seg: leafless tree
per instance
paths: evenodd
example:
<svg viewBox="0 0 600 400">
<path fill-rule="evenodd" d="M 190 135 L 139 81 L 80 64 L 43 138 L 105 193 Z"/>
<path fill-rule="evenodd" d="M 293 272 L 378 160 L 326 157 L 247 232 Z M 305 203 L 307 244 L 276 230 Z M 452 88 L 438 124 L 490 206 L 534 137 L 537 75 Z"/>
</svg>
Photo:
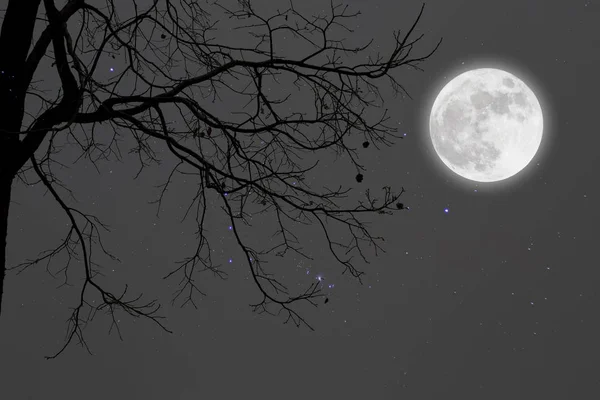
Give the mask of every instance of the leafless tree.
<svg viewBox="0 0 600 400">
<path fill-rule="evenodd" d="M 338 203 L 350 190 L 314 190 L 302 180 L 316 165 L 299 165 L 300 155 L 331 150 L 349 157 L 360 183 L 363 169 L 356 150 L 347 144 L 348 135 L 359 135 L 366 143 L 391 145 L 396 129 L 384 124 L 388 118 L 377 83 L 386 81 L 396 94 L 409 95 L 390 73 L 404 65 L 419 70 L 418 65 L 434 53 L 441 41 L 428 54 L 414 57 L 410 54 L 423 35 L 412 35 L 423 12 L 424 4 L 411 27 L 404 33 L 394 32 L 395 44 L 387 56 L 366 57 L 355 63 L 343 60 L 368 51 L 372 41 L 350 49 L 334 32 L 352 33 L 345 22 L 361 13 L 350 13 L 347 6 L 328 4 L 327 15 L 306 16 L 291 1 L 269 15 L 258 11 L 252 0 L 238 0 L 236 7 L 190 0 L 148 0 L 144 11 L 138 0 L 64 0 L 60 9 L 52 0 L 18 0 L 9 0 L 0 35 L 0 176 L 2 288 L 6 270 L 23 271 L 34 264 L 49 262 L 59 254 L 67 254 L 69 262 L 62 268 L 66 280 L 72 258 L 80 257 L 84 278 L 69 321 L 65 343 L 51 358 L 59 356 L 74 339 L 90 352 L 82 332 L 99 310 L 109 313 L 117 330 L 115 311 L 152 320 L 164 330 L 157 301 L 142 301 L 142 295 L 130 296 L 127 285 L 118 295 L 104 288 L 98 279 L 102 269 L 93 261 L 92 248 L 97 248 L 119 262 L 102 244 L 100 232 L 107 228 L 98 218 L 75 207 L 64 194 L 74 195 L 51 169 L 57 162 L 58 143 L 68 137 L 74 150 L 93 163 L 119 160 L 119 138 L 125 130 L 134 137 L 141 168 L 160 162 L 156 150 L 164 147 L 177 162 L 157 199 L 158 209 L 173 177 L 188 168 L 198 181 L 198 190 L 187 211 L 196 208 L 197 248 L 164 277 L 181 277 L 174 299 L 195 306 L 194 296 L 203 295 L 195 279 L 199 271 L 208 271 L 223 279 L 227 272 L 212 263 L 209 239 L 204 225 L 210 192 L 219 199 L 261 299 L 251 306 L 255 312 L 283 315 L 284 321 L 312 328 L 298 311 L 298 304 L 318 305 L 315 300 L 323 295 L 316 282 L 294 294 L 264 266 L 264 257 L 292 252 L 307 258 L 291 230 L 298 224 L 313 225 L 323 234 L 324 243 L 344 270 L 360 281 L 362 273 L 352 263 L 353 253 L 367 262 L 362 250 L 365 245 L 380 249 L 381 237 L 372 237 L 360 215 L 390 214 L 405 207 L 398 200 L 404 189 L 394 195 L 390 187 L 383 187 L 382 202 L 368 193 L 354 208 L 342 208 Z M 7 223 L 13 181 L 43 185 L 62 209 L 69 226 L 59 245 L 15 266 L 5 266 Z M 247 210 L 251 205 L 278 223 L 279 245 L 266 249 L 252 249 L 239 235 L 240 224 L 250 225 Z M 217 41 L 213 34 L 222 33 L 207 10 L 224 16 L 253 39 L 254 46 L 242 47 Z M 33 79 L 38 67 L 57 74 L 60 88 L 53 98 L 37 88 Z M 97 77 L 100 57 L 120 59 L 127 67 L 104 82 Z M 294 90 L 312 97 L 311 113 L 292 112 L 283 107 Z M 218 113 L 207 106 L 217 101 L 224 107 L 220 93 L 229 92 L 247 103 L 242 109 Z M 306 53 L 284 57 L 278 47 L 282 35 L 291 36 Z M 328 222 L 337 223 L 349 231 L 350 242 L 338 243 L 329 234 Z M 169 126 L 166 108 L 176 109 L 186 129 L 178 131 Z M 281 99 L 264 89 L 288 78 L 293 83 L 276 91 Z M 381 108 L 381 118 L 371 122 L 364 112 Z M 128 7 L 135 15 L 121 21 L 118 7 Z M 186 67 L 183 78 L 171 73 L 182 61 Z M 102 123 L 112 125 L 112 136 L 96 128 Z M 35 24 L 42 24 L 41 34 L 34 39 Z M 41 105 L 36 115 L 32 109 L 36 100 Z M 129 94 L 122 88 L 134 85 Z M 92 294 L 101 301 L 89 301 Z"/>
</svg>

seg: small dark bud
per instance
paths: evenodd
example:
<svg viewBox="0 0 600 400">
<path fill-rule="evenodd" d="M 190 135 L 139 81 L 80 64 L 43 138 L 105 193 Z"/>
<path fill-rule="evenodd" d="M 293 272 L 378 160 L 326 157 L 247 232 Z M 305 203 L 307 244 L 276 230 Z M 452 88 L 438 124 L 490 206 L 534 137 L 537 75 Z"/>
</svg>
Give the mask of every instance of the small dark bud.
<svg viewBox="0 0 600 400">
<path fill-rule="evenodd" d="M 326 304 L 330 301 L 329 300 L 327 297 L 324 302 L 324 304 Z"/>
<path fill-rule="evenodd" d="M 162 35 L 161 33 L 161 39 L 165 39 L 166 37 L 167 36 L 163 33 Z"/>
<path fill-rule="evenodd" d="M 363 181 L 363 175 L 359 173 L 359 174 L 356 175 L 356 181 L 360 183 L 361 182 Z"/>
<path fill-rule="evenodd" d="M 396 205 L 398 209 L 404 209 L 404 204 L 402 203 L 397 203 Z"/>
<path fill-rule="evenodd" d="M 368 141 L 364 141 L 366 142 L 362 142 L 364 143 L 362 144 L 364 148 L 367 148 L 369 146 L 369 142 Z"/>
</svg>

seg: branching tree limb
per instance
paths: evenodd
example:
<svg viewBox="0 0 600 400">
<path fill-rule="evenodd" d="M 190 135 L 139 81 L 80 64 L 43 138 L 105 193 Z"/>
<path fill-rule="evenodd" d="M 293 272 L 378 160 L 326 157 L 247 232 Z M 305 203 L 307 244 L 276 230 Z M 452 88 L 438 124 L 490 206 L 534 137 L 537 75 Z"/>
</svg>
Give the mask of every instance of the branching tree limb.
<svg viewBox="0 0 600 400">
<path fill-rule="evenodd" d="M 49 263 L 60 253 L 69 258 L 62 270 L 67 285 L 72 259 L 82 261 L 84 276 L 79 298 L 68 321 L 68 331 L 64 346 L 48 359 L 60 355 L 74 339 L 89 351 L 82 332 L 98 311 L 108 312 L 120 336 L 115 314 L 119 309 L 134 317 L 148 318 L 165 330 L 157 301 L 142 301 L 142 295 L 129 297 L 128 286 L 117 296 L 100 285 L 101 268 L 93 261 L 92 248 L 98 248 L 117 263 L 118 259 L 103 246 L 100 231 L 109 229 L 97 218 L 70 205 L 60 192 L 72 193 L 53 172 L 59 139 L 68 137 L 93 164 L 119 156 L 119 132 L 127 130 L 135 140 L 140 163 L 139 175 L 148 165 L 161 163 L 157 152 L 164 147 L 177 162 L 155 201 L 159 215 L 163 198 L 175 176 L 191 169 L 199 187 L 183 218 L 195 207 L 198 243 L 195 249 L 163 278 L 181 278 L 173 300 L 196 307 L 194 296 L 204 295 L 197 281 L 199 271 L 207 271 L 224 280 L 228 273 L 212 262 L 210 242 L 205 227 L 211 192 L 215 195 L 228 219 L 261 300 L 251 305 L 255 312 L 284 316 L 284 321 L 312 328 L 296 307 L 303 303 L 317 306 L 316 299 L 323 296 L 316 281 L 296 294 L 263 266 L 268 255 L 283 256 L 290 251 L 308 259 L 292 230 L 298 224 L 315 225 L 340 266 L 360 282 L 362 273 L 352 261 L 357 254 L 365 263 L 364 246 L 373 246 L 377 253 L 383 238 L 372 236 L 361 217 L 372 213 L 387 214 L 404 209 L 399 194 L 384 186 L 381 202 L 365 190 L 366 199 L 351 209 L 338 204 L 351 190 L 318 190 L 305 183 L 305 176 L 319 165 L 300 165 L 301 155 L 330 151 L 347 155 L 362 181 L 358 152 L 347 144 L 350 135 L 361 135 L 367 143 L 392 145 L 395 129 L 387 125 L 387 108 L 375 122 L 366 117 L 366 111 L 378 108 L 383 100 L 376 84 L 385 79 L 396 94 L 409 95 L 391 73 L 404 66 L 420 70 L 419 65 L 433 54 L 442 40 L 426 55 L 412 56 L 412 51 L 423 35 L 412 37 L 424 9 L 424 5 L 407 33 L 394 32 L 394 47 L 387 56 L 367 57 L 367 62 L 353 63 L 345 60 L 367 51 L 373 42 L 350 48 L 334 32 L 352 33 L 344 22 L 361 13 L 348 13 L 348 7 L 331 3 L 328 15 L 307 16 L 297 10 L 291 0 L 287 9 L 263 15 L 250 0 L 237 0 L 237 9 L 215 2 L 212 6 L 254 39 L 254 46 L 244 47 L 216 41 L 212 34 L 218 31 L 207 10 L 208 6 L 195 1 L 154 0 L 147 10 L 140 10 L 135 0 L 118 3 L 134 10 L 134 16 L 123 21 L 116 1 L 68 0 L 60 11 L 53 0 L 43 0 L 44 30 L 29 51 L 40 0 L 10 0 L 4 17 L 0 39 L 0 54 L 13 54 L 0 60 L 0 106 L 7 116 L 0 121 L 0 182 L 2 270 L 23 271 L 41 262 Z M 10 189 L 15 176 L 27 183 L 26 173 L 33 173 L 62 209 L 70 227 L 60 245 L 16 266 L 4 266 Z M 275 233 L 282 241 L 269 249 L 254 249 L 241 238 L 241 223 L 250 226 L 249 215 L 270 215 L 279 225 Z M 54 101 L 35 91 L 33 78 L 45 57 L 51 57 L 62 88 Z M 108 56 L 121 59 L 126 67 L 105 83 L 98 77 L 99 60 Z M 28 127 L 22 127 L 26 98 L 40 98 L 44 108 Z M 291 35 L 306 52 L 293 57 L 281 55 L 281 35 Z M 311 112 L 293 112 L 286 105 L 295 94 L 312 97 Z M 221 102 L 224 94 L 245 103 L 241 110 L 221 112 L 210 104 Z M 330 234 L 331 221 L 347 229 L 351 241 L 339 244 Z M 177 110 L 184 130 L 172 129 L 168 110 Z M 107 130 L 97 131 L 98 124 L 111 124 L 114 133 L 106 146 Z M 269 90 L 278 84 L 282 98 L 276 98 Z M 89 301 L 93 291 L 102 301 Z M 183 63 L 184 75 L 174 74 Z M 284 78 L 292 82 L 288 88 L 281 83 Z"/>
</svg>

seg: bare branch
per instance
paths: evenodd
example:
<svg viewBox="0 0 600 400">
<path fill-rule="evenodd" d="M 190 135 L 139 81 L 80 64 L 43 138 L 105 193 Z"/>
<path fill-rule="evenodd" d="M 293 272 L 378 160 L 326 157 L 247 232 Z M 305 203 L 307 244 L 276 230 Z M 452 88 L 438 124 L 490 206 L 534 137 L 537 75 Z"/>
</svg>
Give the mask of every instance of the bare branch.
<svg viewBox="0 0 600 400">
<path fill-rule="evenodd" d="M 90 353 L 82 331 L 101 309 L 111 317 L 111 326 L 121 338 L 118 311 L 153 321 L 163 330 L 170 332 L 162 323 L 157 300 L 141 301 L 141 295 L 129 296 L 127 284 L 118 295 L 103 287 L 101 268 L 91 255 L 97 246 L 113 262 L 120 261 L 103 246 L 100 233 L 109 229 L 95 217 L 74 207 L 58 193 L 62 189 L 76 202 L 74 194 L 59 178 L 52 166 L 58 165 L 59 140 L 78 147 L 81 153 L 75 162 L 88 158 L 99 172 L 97 163 L 122 159 L 120 144 L 125 131 L 136 142 L 132 150 L 140 164 L 135 179 L 150 165 L 160 165 L 163 153 L 176 162 L 154 201 L 157 217 L 171 185 L 182 175 L 198 186 L 181 220 L 195 218 L 197 244 L 162 279 L 179 279 L 171 301 L 197 308 L 196 295 L 207 296 L 205 273 L 224 280 L 228 278 L 227 270 L 213 262 L 210 233 L 205 225 L 213 200 L 227 218 L 259 298 L 250 305 L 255 312 L 284 317 L 283 322 L 314 329 L 298 310 L 305 304 L 317 307 L 316 299 L 325 296 L 318 281 L 291 290 L 278 275 L 266 267 L 269 258 L 293 255 L 311 260 L 296 232 L 299 226 L 315 227 L 314 237 L 322 239 L 343 273 L 348 273 L 361 284 L 363 272 L 356 266 L 356 259 L 368 264 L 366 246 L 382 252 L 383 237 L 372 235 L 363 217 L 374 214 L 388 215 L 409 209 L 398 201 L 405 188 L 396 193 L 389 187 L 382 187 L 382 199 L 373 198 L 367 188 L 356 206 L 341 205 L 350 196 L 351 188 L 318 188 L 306 181 L 328 153 L 347 159 L 359 185 L 366 169 L 351 141 L 391 147 L 397 129 L 386 124 L 389 119 L 379 87 L 382 81 L 393 89 L 393 94 L 410 95 L 392 74 L 402 67 L 416 69 L 437 50 L 442 40 L 426 55 L 411 54 L 423 36 L 412 37 L 424 11 L 424 4 L 407 33 L 393 32 L 394 46 L 386 55 L 372 55 L 373 40 L 349 47 L 347 21 L 361 15 L 331 1 L 328 15 L 307 16 L 297 10 L 291 0 L 287 8 L 263 16 L 250 0 L 238 0 L 237 10 L 215 2 L 215 8 L 237 27 L 230 32 L 242 32 L 254 42 L 246 47 L 217 41 L 212 33 L 221 32 L 200 3 L 186 0 L 154 2 L 144 11 L 135 8 L 135 15 L 121 22 L 116 0 L 106 0 L 106 7 L 99 8 L 82 0 L 69 0 L 59 11 L 52 0 L 44 0 L 48 24 L 26 60 L 27 94 L 41 98 L 44 109 L 23 135 L 7 167 L 25 183 L 31 169 L 63 211 L 70 227 L 57 246 L 10 268 L 19 274 L 42 261 L 53 276 L 50 265 L 60 253 L 68 257 L 60 271 L 67 286 L 73 265 L 83 268 L 83 278 L 78 299 L 69 318 L 65 345 L 49 358 L 58 357 L 74 339 Z M 61 91 L 52 101 L 31 89 L 31 80 L 51 42 Z M 244 237 L 242 227 L 251 227 L 259 217 L 268 218 L 278 226 L 263 249 L 256 248 Z M 97 74 L 100 57 L 118 58 L 125 67 L 103 82 Z M 288 57 L 282 35 L 290 35 L 297 43 L 298 55 Z M 346 243 L 331 234 L 333 226 L 346 230 Z M 69 21 L 78 16 L 80 25 L 75 34 L 67 29 Z M 46 138 L 49 146 L 36 158 L 36 152 Z M 302 109 L 288 106 L 296 99 L 301 99 Z M 359 63 L 349 61 L 369 52 Z M 112 129 L 96 129 L 101 124 L 110 124 Z M 304 161 L 306 156 L 317 157 L 315 162 Z M 12 132 L 0 123 L 0 132 Z M 380 108 L 380 117 L 370 116 Z"/>
</svg>

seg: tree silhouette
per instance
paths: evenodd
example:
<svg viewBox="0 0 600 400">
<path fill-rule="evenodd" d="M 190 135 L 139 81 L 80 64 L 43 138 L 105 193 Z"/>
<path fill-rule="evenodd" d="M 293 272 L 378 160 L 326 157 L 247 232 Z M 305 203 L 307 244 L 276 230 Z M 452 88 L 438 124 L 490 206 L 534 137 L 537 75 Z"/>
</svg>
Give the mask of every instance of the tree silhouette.
<svg viewBox="0 0 600 400">
<path fill-rule="evenodd" d="M 425 56 L 411 57 L 412 49 L 423 36 L 411 38 L 425 5 L 406 34 L 394 32 L 395 45 L 389 54 L 358 63 L 343 62 L 342 57 L 365 53 L 373 41 L 350 49 L 334 35 L 336 29 L 345 34 L 354 32 L 343 23 L 361 13 L 349 13 L 346 6 L 330 4 L 327 15 L 305 16 L 292 3 L 268 16 L 258 13 L 250 0 L 238 0 L 237 8 L 228 8 L 216 2 L 212 5 L 256 41 L 252 48 L 216 42 L 211 35 L 218 30 L 201 2 L 155 1 L 144 11 L 134 2 L 68 0 L 60 10 L 49 0 L 20 0 L 9 0 L 2 24 L 0 40 L 0 179 L 2 283 L 7 270 L 23 270 L 66 252 L 69 262 L 80 254 L 85 277 L 71 315 L 64 345 L 51 358 L 57 357 L 75 338 L 90 353 L 82 331 L 98 311 L 107 311 L 120 335 L 114 312 L 121 310 L 134 317 L 147 317 L 165 330 L 157 301 L 142 301 L 142 295 L 130 296 L 128 284 L 118 295 L 102 287 L 97 278 L 101 273 L 92 256 L 94 247 L 118 261 L 102 244 L 100 233 L 107 228 L 96 216 L 80 211 L 61 193 L 73 194 L 52 171 L 59 139 L 71 138 L 73 147 L 94 164 L 119 152 L 118 131 L 128 131 L 135 140 L 141 169 L 160 161 L 155 150 L 164 146 L 177 161 L 157 200 L 158 208 L 174 175 L 186 167 L 193 170 L 199 186 L 192 203 L 197 207 L 198 244 L 192 255 L 184 258 L 165 278 L 182 277 L 174 298 L 195 306 L 194 295 L 202 294 L 194 279 L 194 272 L 209 271 L 224 279 L 227 273 L 213 264 L 204 224 L 210 191 L 221 204 L 262 301 L 251 305 L 255 312 L 285 316 L 285 321 L 312 328 L 296 309 L 302 302 L 317 306 L 315 299 L 323 296 L 316 282 L 294 294 L 262 265 L 266 256 L 295 252 L 306 259 L 290 228 L 297 224 L 314 224 L 320 229 L 331 253 L 344 270 L 359 280 L 363 273 L 354 267 L 351 254 L 358 254 L 366 262 L 362 249 L 365 244 L 380 250 L 381 237 L 371 236 L 360 215 L 390 213 L 405 206 L 397 201 L 404 189 L 396 194 L 384 186 L 382 203 L 365 191 L 366 202 L 358 201 L 356 208 L 342 208 L 336 202 L 350 190 L 316 191 L 303 182 L 306 173 L 318 165 L 298 165 L 299 154 L 319 153 L 329 149 L 348 155 L 360 183 L 363 179 L 356 151 L 345 143 L 350 134 L 360 136 L 366 149 L 369 143 L 390 146 L 396 129 L 385 125 L 387 109 L 378 121 L 369 121 L 364 112 L 379 107 L 377 102 L 383 100 L 376 83 L 386 77 L 395 94 L 408 94 L 390 73 L 404 65 L 415 69 L 438 49 L 441 41 Z M 43 184 L 68 220 L 68 230 L 59 245 L 15 266 L 6 267 L 6 238 L 11 189 L 15 177 L 25 184 Z M 252 249 L 239 235 L 240 224 L 250 225 L 246 210 L 252 203 L 277 221 L 281 243 L 269 249 Z M 33 76 L 40 67 L 57 73 L 60 88 L 54 99 L 36 88 Z M 222 91 L 229 91 L 247 102 L 244 108 L 220 115 L 206 106 L 220 100 Z M 98 60 L 106 56 L 124 61 L 127 67 L 105 83 L 98 78 Z M 284 112 L 292 90 L 312 95 L 313 113 Z M 284 33 L 311 50 L 292 58 L 280 56 L 278 45 Z M 351 239 L 347 245 L 333 241 L 325 224 L 332 221 L 348 229 Z M 185 132 L 168 127 L 167 106 L 178 108 Z M 293 86 L 281 88 L 284 98 L 277 98 L 264 87 L 278 83 L 281 77 L 293 78 Z M 106 148 L 100 144 L 107 133 L 95 130 L 98 124 L 109 123 L 115 130 Z M 134 9 L 134 16 L 121 21 L 117 5 Z M 25 102 L 42 102 L 37 116 L 25 111 Z M 169 75 L 179 61 L 185 63 L 185 77 Z M 38 39 L 33 37 L 36 21 L 44 28 Z M 98 305 L 88 300 L 93 291 L 102 300 Z M 121 87 L 135 85 L 128 95 Z M 24 115 L 33 121 L 25 127 Z"/>
</svg>

